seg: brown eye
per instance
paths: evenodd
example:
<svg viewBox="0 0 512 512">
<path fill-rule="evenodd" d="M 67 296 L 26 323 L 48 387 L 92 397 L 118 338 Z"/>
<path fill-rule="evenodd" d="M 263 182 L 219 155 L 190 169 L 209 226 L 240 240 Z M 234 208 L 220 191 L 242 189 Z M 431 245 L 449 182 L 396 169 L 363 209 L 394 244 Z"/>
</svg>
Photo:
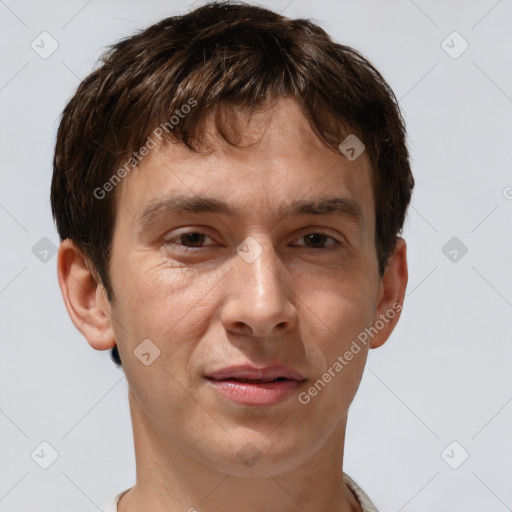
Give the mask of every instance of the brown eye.
<svg viewBox="0 0 512 512">
<path fill-rule="evenodd" d="M 298 240 L 304 239 L 305 243 L 305 247 L 309 249 L 330 249 L 343 244 L 339 241 L 328 235 L 321 233 L 309 233 L 303 236 Z M 326 247 L 326 243 L 330 240 L 331 241 Z"/>
<path fill-rule="evenodd" d="M 175 236 L 168 238 L 164 241 L 164 245 L 169 249 L 181 251 L 185 251 L 206 248 L 213 244 L 205 244 L 206 239 L 214 240 L 212 238 L 204 233 L 193 231 L 177 233 Z"/>
<path fill-rule="evenodd" d="M 180 242 L 182 245 L 195 247 L 198 245 L 202 245 L 206 236 L 205 234 L 194 232 L 187 233 L 179 235 Z"/>
</svg>

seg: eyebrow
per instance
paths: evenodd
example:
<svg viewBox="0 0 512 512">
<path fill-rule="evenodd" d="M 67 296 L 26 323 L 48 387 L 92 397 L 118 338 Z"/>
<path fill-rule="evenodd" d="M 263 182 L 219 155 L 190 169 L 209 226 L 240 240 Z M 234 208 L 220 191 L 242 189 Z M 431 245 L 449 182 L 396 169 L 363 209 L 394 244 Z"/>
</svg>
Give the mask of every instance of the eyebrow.
<svg viewBox="0 0 512 512">
<path fill-rule="evenodd" d="M 141 227 L 147 228 L 162 216 L 187 212 L 219 214 L 234 218 L 240 217 L 240 212 L 224 201 L 205 195 L 190 195 L 175 194 L 151 201 L 138 217 Z M 325 215 L 336 213 L 347 217 L 361 229 L 366 225 L 361 206 L 355 201 L 348 197 L 330 197 L 322 197 L 312 200 L 296 200 L 280 208 L 276 214 L 280 217 L 308 215 Z"/>
</svg>

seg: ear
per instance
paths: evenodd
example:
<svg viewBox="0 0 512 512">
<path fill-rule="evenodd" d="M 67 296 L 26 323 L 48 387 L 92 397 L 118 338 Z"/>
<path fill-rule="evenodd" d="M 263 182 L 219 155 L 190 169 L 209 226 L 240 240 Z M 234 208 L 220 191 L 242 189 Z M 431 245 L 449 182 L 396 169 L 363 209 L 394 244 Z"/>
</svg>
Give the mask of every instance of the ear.
<svg viewBox="0 0 512 512">
<path fill-rule="evenodd" d="M 370 344 L 370 348 L 377 348 L 384 344 L 397 324 L 403 306 L 403 302 L 408 279 L 408 274 L 406 248 L 406 241 L 402 238 L 398 236 L 396 246 L 388 261 L 388 265 L 381 280 L 377 307 L 372 326 L 377 333 L 372 337 Z"/>
<path fill-rule="evenodd" d="M 69 315 L 73 323 L 95 350 L 107 350 L 113 347 L 116 343 L 114 332 L 112 328 L 110 312 L 110 305 L 108 301 L 106 291 L 99 278 L 91 273 L 88 264 L 71 240 L 67 239 L 60 244 L 57 261 L 59 286 Z"/>
</svg>

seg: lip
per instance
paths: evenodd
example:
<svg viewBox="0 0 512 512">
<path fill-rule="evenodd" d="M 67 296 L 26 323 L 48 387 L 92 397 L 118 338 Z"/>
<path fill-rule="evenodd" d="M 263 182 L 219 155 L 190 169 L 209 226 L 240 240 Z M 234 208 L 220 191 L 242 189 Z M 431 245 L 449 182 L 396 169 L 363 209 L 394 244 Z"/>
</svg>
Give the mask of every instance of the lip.
<svg viewBox="0 0 512 512">
<path fill-rule="evenodd" d="M 258 406 L 265 406 L 274 405 L 283 401 L 301 386 L 306 379 L 302 374 L 286 366 L 278 365 L 259 368 L 248 365 L 227 367 L 210 373 L 205 377 L 219 393 L 235 402 L 245 405 Z"/>
</svg>

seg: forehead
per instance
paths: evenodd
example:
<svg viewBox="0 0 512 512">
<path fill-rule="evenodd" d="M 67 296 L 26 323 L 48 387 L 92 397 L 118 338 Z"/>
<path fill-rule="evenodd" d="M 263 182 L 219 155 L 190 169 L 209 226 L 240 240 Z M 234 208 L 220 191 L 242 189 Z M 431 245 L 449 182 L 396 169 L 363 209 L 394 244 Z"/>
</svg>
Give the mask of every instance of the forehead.
<svg viewBox="0 0 512 512">
<path fill-rule="evenodd" d="M 250 117 L 242 115 L 237 123 L 237 147 L 230 145 L 219 136 L 212 116 L 205 118 L 203 136 L 211 143 L 211 152 L 193 152 L 181 144 L 169 143 L 155 147 L 121 183 L 117 191 L 118 216 L 129 212 L 132 221 L 143 222 L 149 220 L 148 212 L 171 195 L 180 195 L 182 205 L 190 198 L 205 197 L 231 207 L 231 211 L 254 217 L 273 212 L 279 216 L 285 211 L 300 210 L 299 202 L 312 201 L 321 197 L 342 197 L 360 210 L 362 223 L 371 221 L 374 216 L 371 163 L 364 151 L 354 162 L 323 144 L 311 129 L 298 104 L 291 99 L 281 98 L 273 109 L 258 112 Z"/>
</svg>

